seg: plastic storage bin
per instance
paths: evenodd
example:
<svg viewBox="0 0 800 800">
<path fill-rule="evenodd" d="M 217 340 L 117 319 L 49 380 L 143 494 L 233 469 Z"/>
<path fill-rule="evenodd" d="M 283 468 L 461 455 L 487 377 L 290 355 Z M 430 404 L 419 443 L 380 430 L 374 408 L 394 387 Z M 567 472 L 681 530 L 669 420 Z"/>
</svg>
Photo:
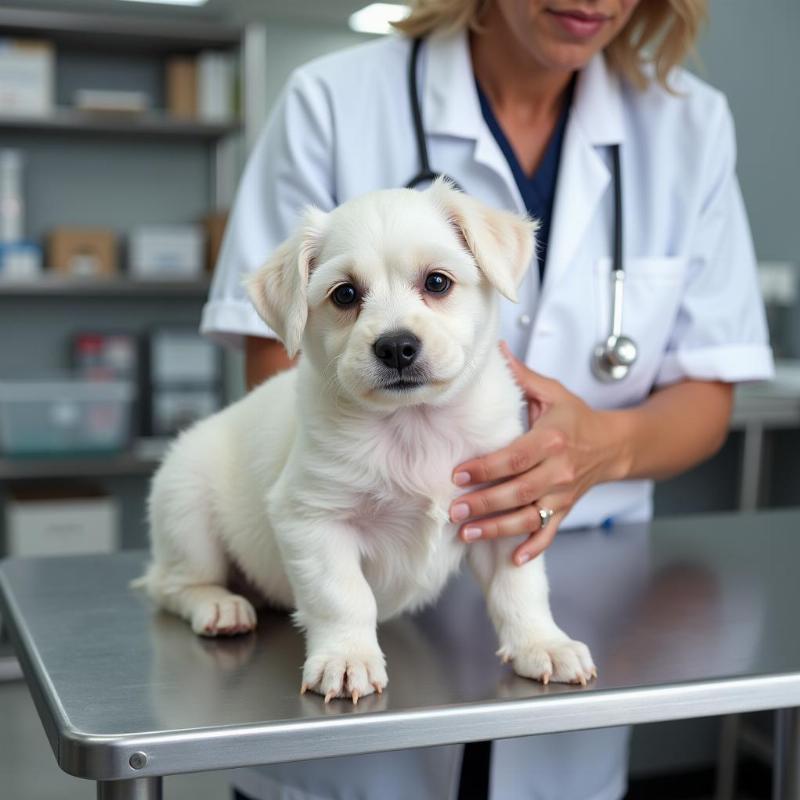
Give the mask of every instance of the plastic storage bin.
<svg viewBox="0 0 800 800">
<path fill-rule="evenodd" d="M 130 436 L 131 409 L 134 393 L 132 383 L 121 381 L 89 381 L 78 378 L 53 380 L 0 380 L 0 453 L 10 457 L 47 456 L 61 456 L 116 452 L 127 447 Z"/>
</svg>

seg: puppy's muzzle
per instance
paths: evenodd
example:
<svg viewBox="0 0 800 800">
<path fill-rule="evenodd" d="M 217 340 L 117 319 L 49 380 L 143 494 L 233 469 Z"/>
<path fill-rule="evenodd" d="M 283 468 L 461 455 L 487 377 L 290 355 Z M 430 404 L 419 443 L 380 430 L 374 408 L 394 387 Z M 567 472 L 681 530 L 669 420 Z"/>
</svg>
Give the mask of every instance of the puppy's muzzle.
<svg viewBox="0 0 800 800">
<path fill-rule="evenodd" d="M 422 348 L 422 343 L 414 334 L 406 330 L 400 330 L 382 335 L 374 342 L 373 351 L 380 362 L 387 367 L 401 372 L 413 364 Z"/>
<path fill-rule="evenodd" d="M 373 343 L 373 352 L 379 364 L 378 378 L 379 384 L 377 388 L 390 391 L 408 391 L 424 385 L 427 381 L 427 375 L 418 358 L 422 350 L 422 343 L 414 334 L 407 330 L 397 330 L 382 335 Z"/>
</svg>

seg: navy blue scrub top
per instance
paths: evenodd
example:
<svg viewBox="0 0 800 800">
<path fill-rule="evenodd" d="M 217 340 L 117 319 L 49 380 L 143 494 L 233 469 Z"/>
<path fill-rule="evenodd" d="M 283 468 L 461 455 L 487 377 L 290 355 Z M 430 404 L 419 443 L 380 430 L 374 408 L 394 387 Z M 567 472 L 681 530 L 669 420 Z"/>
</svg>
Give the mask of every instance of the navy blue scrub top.
<svg viewBox="0 0 800 800">
<path fill-rule="evenodd" d="M 540 281 L 544 276 L 548 243 L 561 151 L 574 89 L 575 82 L 574 77 L 567 90 L 567 95 L 556 126 L 546 148 L 540 163 L 532 176 L 525 173 L 495 116 L 488 99 L 476 81 L 477 90 L 484 119 L 508 163 L 528 213 L 540 223 L 537 237 L 538 243 L 537 252 Z"/>
</svg>

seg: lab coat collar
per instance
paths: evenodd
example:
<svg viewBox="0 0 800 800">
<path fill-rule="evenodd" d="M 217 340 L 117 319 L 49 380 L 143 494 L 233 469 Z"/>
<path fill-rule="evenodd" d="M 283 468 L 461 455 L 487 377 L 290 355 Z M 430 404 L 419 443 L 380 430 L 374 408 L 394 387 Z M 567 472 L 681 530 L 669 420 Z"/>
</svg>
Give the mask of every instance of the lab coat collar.
<svg viewBox="0 0 800 800">
<path fill-rule="evenodd" d="M 622 89 L 619 77 L 611 71 L 604 56 L 601 52 L 595 56 L 580 73 L 573 101 L 572 113 L 575 123 L 581 127 L 587 142 L 596 146 L 622 143 L 624 136 L 622 98 Z"/>
<path fill-rule="evenodd" d="M 467 32 L 447 35 L 436 34 L 429 36 L 423 48 L 426 58 L 424 66 L 423 119 L 426 132 L 435 135 L 444 135 L 478 140 L 483 122 L 473 74 Z"/>
<path fill-rule="evenodd" d="M 609 68 L 603 55 L 598 53 L 581 72 L 578 78 L 562 150 L 542 294 L 546 296 L 563 276 L 570 273 L 570 267 L 587 233 L 592 220 L 611 183 L 605 146 L 624 141 L 623 94 L 620 80 Z M 444 135 L 475 140 L 474 160 L 489 167 L 502 177 L 522 212 L 524 205 L 509 166 L 483 119 L 472 70 L 467 33 L 446 36 L 432 36 L 426 44 L 427 58 L 424 69 L 423 113 L 426 132 L 431 135 Z"/>
<path fill-rule="evenodd" d="M 432 35 L 425 44 L 426 60 L 424 67 L 423 113 L 426 131 L 433 135 L 444 135 L 479 140 L 484 126 L 473 74 L 467 32 L 445 35 Z M 593 145 L 604 145 L 621 142 L 624 136 L 620 79 L 610 70 L 603 55 L 598 53 L 579 74 L 573 101 L 572 118 L 582 129 L 585 141 Z"/>
</svg>

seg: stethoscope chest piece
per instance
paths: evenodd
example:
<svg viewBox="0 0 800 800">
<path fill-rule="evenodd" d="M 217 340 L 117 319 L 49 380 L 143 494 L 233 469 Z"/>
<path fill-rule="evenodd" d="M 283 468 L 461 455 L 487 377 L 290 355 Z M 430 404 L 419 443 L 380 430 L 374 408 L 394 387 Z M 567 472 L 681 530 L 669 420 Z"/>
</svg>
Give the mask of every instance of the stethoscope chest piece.
<svg viewBox="0 0 800 800">
<path fill-rule="evenodd" d="M 595 378 L 602 382 L 615 382 L 623 379 L 627 376 L 637 357 L 637 349 L 635 344 L 628 336 L 615 336 L 611 335 L 603 342 L 597 344 L 594 349 L 591 362 L 592 372 Z"/>
<path fill-rule="evenodd" d="M 609 335 L 594 347 L 591 359 L 591 369 L 595 378 L 602 382 L 614 382 L 624 379 L 637 359 L 638 353 L 637 347 L 633 340 L 622 333 L 622 314 L 624 295 L 624 284 L 625 274 L 622 269 L 613 269 L 612 274 L 613 287 L 612 294 L 611 329 Z"/>
</svg>

